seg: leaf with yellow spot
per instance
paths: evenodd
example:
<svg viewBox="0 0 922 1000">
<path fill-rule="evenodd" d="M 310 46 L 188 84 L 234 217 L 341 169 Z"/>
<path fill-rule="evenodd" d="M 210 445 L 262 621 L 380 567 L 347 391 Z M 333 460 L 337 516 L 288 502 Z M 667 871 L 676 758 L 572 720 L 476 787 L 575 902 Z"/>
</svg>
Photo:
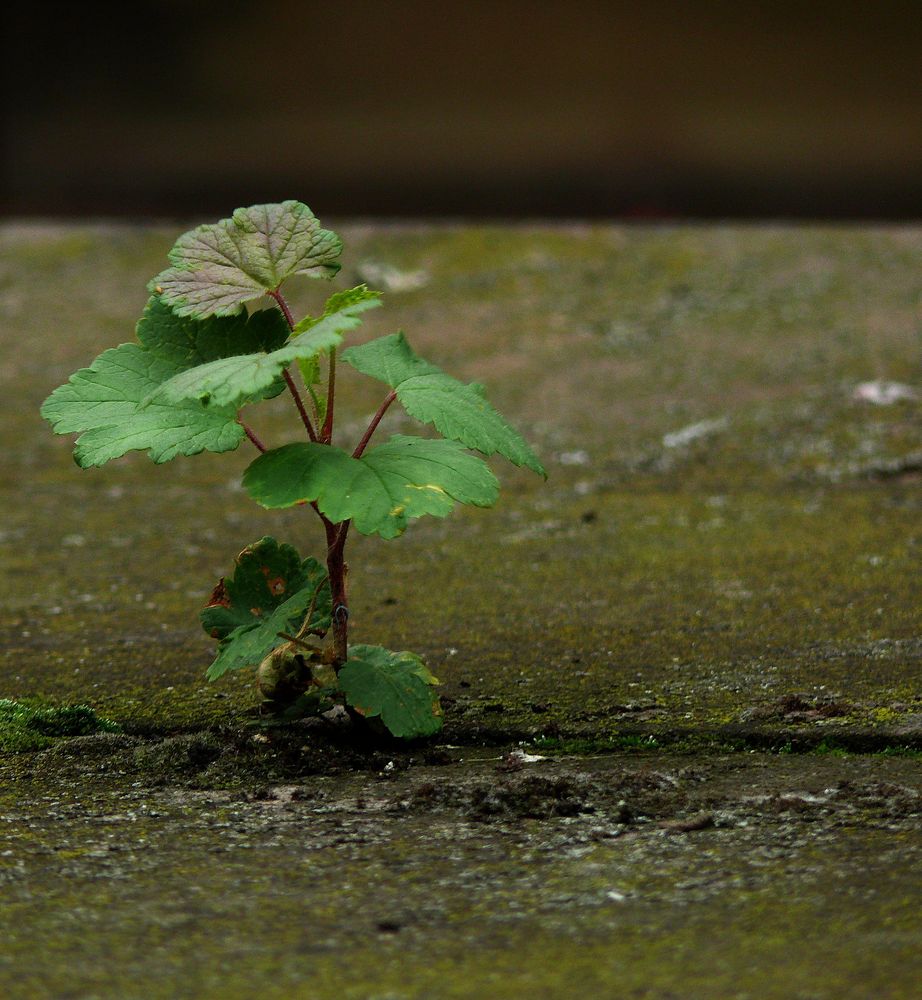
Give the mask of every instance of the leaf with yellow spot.
<svg viewBox="0 0 922 1000">
<path fill-rule="evenodd" d="M 457 442 L 396 435 L 385 443 L 367 451 L 358 459 L 335 447 L 306 442 L 287 445 L 262 454 L 244 472 L 244 487 L 252 498 L 267 508 L 282 508 L 314 500 L 324 515 L 336 524 L 351 519 L 359 532 L 390 538 L 403 533 L 409 520 L 425 515 L 445 517 L 457 502 L 479 506 L 492 506 L 498 495 L 498 482 L 488 466 Z"/>
</svg>

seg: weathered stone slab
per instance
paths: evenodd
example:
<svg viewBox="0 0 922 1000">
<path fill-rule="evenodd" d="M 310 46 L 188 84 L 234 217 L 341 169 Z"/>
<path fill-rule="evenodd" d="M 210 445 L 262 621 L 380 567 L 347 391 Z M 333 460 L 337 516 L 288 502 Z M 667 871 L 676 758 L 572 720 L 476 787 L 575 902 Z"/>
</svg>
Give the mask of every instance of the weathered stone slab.
<svg viewBox="0 0 922 1000">
<path fill-rule="evenodd" d="M 418 524 L 397 544 L 357 539 L 351 552 L 355 639 L 421 650 L 443 681 L 452 740 L 481 732 L 608 738 L 626 732 L 805 730 L 919 739 L 921 651 L 918 580 L 920 541 L 919 233 L 911 229 L 624 227 L 346 227 L 346 282 L 365 278 L 384 286 L 387 307 L 367 319 L 368 336 L 404 327 L 420 350 L 463 377 L 484 379 L 501 409 L 529 434 L 551 471 L 549 484 L 498 463 L 506 490 L 499 509 Z M 3 693 L 85 700 L 121 719 L 156 728 L 234 721 L 254 699 L 247 678 L 208 688 L 201 679 L 211 645 L 198 629 L 195 611 L 242 545 L 269 532 L 320 552 L 316 526 L 298 512 L 265 513 L 241 496 L 237 482 L 251 454 L 205 455 L 155 467 L 139 454 L 84 474 L 72 467 L 67 439 L 53 436 L 36 414 L 42 398 L 74 369 L 130 334 L 145 297 L 144 281 L 159 265 L 174 233 L 150 228 L 9 227 L 2 233 L 3 523 Z M 341 388 L 345 432 L 357 430 L 378 402 L 378 386 L 359 377 Z M 282 398 L 258 428 L 274 444 L 297 435 Z M 884 382 L 904 386 L 904 396 L 880 390 Z M 322 295 L 307 281 L 298 294 Z"/>
<path fill-rule="evenodd" d="M 209 748 L 186 739 L 161 748 L 162 788 L 151 787 L 151 774 L 131 768 L 128 746 L 113 747 L 111 737 L 89 737 L 35 755 L 35 773 L 0 791 L 3 841 L 0 845 L 0 982 L 7 997 L 222 997 L 423 998 L 623 996 L 792 997 L 914 997 L 920 976 L 920 775 L 917 760 L 763 755 L 625 757 L 529 762 L 503 755 L 462 760 L 454 753 L 435 766 L 375 761 L 377 770 L 300 778 L 247 791 L 207 789 Z M 108 743 L 95 753 L 86 740 Z"/>
</svg>

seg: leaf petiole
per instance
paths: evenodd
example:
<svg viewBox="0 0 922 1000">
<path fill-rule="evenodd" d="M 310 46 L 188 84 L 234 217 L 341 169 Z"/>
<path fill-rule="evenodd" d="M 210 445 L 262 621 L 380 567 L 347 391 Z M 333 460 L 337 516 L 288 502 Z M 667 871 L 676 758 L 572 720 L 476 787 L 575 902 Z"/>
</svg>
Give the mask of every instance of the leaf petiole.
<svg viewBox="0 0 922 1000">
<path fill-rule="evenodd" d="M 310 395 L 314 411 L 315 420 L 319 423 L 321 422 L 321 403 L 313 387 L 308 384 L 307 388 Z"/>
<path fill-rule="evenodd" d="M 284 315 L 290 329 L 294 331 L 295 322 L 292 314 L 286 300 L 280 291 L 280 286 L 275 289 L 267 291 L 267 295 L 275 301 Z"/>
<path fill-rule="evenodd" d="M 385 398 L 372 419 L 361 440 L 353 453 L 353 458 L 360 458 L 368 444 L 373 434 L 388 408 L 397 397 L 396 391 L 392 390 Z"/>
<path fill-rule="evenodd" d="M 260 452 L 264 453 L 268 450 L 266 447 L 255 433 L 248 425 L 238 418 L 238 422 L 243 429 L 247 437 Z"/>
<path fill-rule="evenodd" d="M 283 377 L 295 403 L 302 421 L 307 431 L 310 440 L 314 443 L 318 440 L 312 423 L 305 407 L 300 393 L 287 367 L 283 372 Z M 278 288 L 272 290 L 268 290 L 266 294 L 274 300 L 282 312 L 289 327 L 293 331 L 295 327 L 295 321 L 286 300 Z"/>
<path fill-rule="evenodd" d="M 317 437 L 312 423 L 304 405 L 303 400 L 291 375 L 289 369 L 283 370 L 283 376 L 297 408 L 302 421 L 312 442 L 317 442 Z"/>
</svg>

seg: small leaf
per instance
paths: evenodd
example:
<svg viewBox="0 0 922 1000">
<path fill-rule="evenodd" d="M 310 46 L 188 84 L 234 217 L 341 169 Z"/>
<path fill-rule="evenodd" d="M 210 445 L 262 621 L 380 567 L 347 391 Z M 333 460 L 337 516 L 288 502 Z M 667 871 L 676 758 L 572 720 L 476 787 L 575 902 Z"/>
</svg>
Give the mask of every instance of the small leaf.
<svg viewBox="0 0 922 1000">
<path fill-rule="evenodd" d="M 341 333 L 358 326 L 361 322 L 360 316 L 363 312 L 381 306 L 381 296 L 379 292 L 368 289 L 366 285 L 362 284 L 354 288 L 337 292 L 330 296 L 325 305 L 323 314 L 319 317 L 306 317 L 295 326 L 294 334 L 299 335 L 311 329 L 326 327 Z"/>
<path fill-rule="evenodd" d="M 297 359 L 298 367 L 305 385 L 311 387 L 320 384 L 320 367 L 318 354 L 305 359 L 301 358 Z"/>
<path fill-rule="evenodd" d="M 212 315 L 225 316 L 237 313 L 244 303 L 276 289 L 287 279 L 296 274 L 328 278 L 336 274 L 340 266 L 336 261 L 342 250 L 341 241 L 334 233 L 324 230 L 308 207 L 299 201 L 286 201 L 280 204 L 261 205 L 237 209 L 231 218 L 197 228 L 180 236 L 168 256 L 172 266 L 150 281 L 150 291 L 159 291 L 166 303 L 172 306 L 178 315 L 202 318 Z"/>
<path fill-rule="evenodd" d="M 287 335 L 287 328 L 276 310 L 268 310 L 249 317 L 216 318 L 200 321 L 178 317 L 156 296 L 150 300 L 136 329 L 140 344 L 124 344 L 101 354 L 89 367 L 78 371 L 46 400 L 40 411 L 58 433 L 78 433 L 75 459 L 81 467 L 99 466 L 134 449 L 147 450 L 153 462 L 161 463 L 180 455 L 192 455 L 204 450 L 219 452 L 236 449 L 244 435 L 233 408 L 216 406 L 207 408 L 192 399 L 180 403 L 149 402 L 161 385 L 189 367 L 194 368 L 222 357 L 229 351 L 275 348 Z M 261 389 L 262 396 L 272 396 L 285 386 L 270 382 Z"/>
<path fill-rule="evenodd" d="M 305 501 L 317 501 L 320 510 L 335 523 L 351 519 L 359 532 L 391 538 L 403 533 L 409 519 L 428 514 L 445 517 L 457 502 L 482 506 L 492 506 L 498 494 L 498 481 L 483 461 L 467 453 L 460 444 L 451 441 L 426 439 L 396 435 L 383 445 L 370 449 L 358 460 L 340 449 L 316 443 L 294 443 L 262 454 L 245 470 L 243 484 L 250 496 L 266 508 L 284 508 Z"/>
<path fill-rule="evenodd" d="M 330 626 L 331 603 L 329 584 L 325 583 L 326 571 L 316 559 L 301 559 L 294 548 L 267 536 L 243 550 L 237 558 L 233 574 L 219 582 L 208 605 L 201 613 L 202 626 L 211 635 L 220 640 L 217 657 L 206 674 L 211 681 L 229 670 L 258 665 L 264 657 L 281 643 L 278 632 L 298 632 L 316 592 L 317 600 L 310 624 L 312 628 L 326 629 Z"/>
<path fill-rule="evenodd" d="M 336 294 L 329 299 L 323 317 L 302 321 L 295 329 L 295 334 L 288 343 L 268 353 L 237 352 L 239 356 L 225 357 L 184 371 L 157 388 L 144 403 L 162 400 L 177 402 L 187 399 L 198 400 L 212 406 L 232 406 L 238 408 L 265 393 L 276 384 L 284 370 L 295 361 L 308 363 L 315 362 L 320 353 L 341 344 L 343 332 L 353 328 L 361 322 L 358 314 L 380 304 L 380 297 L 363 286 Z M 281 313 L 275 309 L 271 311 L 284 323 Z"/>
<path fill-rule="evenodd" d="M 219 643 L 216 658 L 205 673 L 209 681 L 215 680 L 228 671 L 257 666 L 273 649 L 283 643 L 278 633 L 297 630 L 310 602 L 312 591 L 306 588 L 266 615 L 259 616 L 258 621 L 251 625 L 238 627 Z"/>
<path fill-rule="evenodd" d="M 485 399 L 483 387 L 476 383 L 466 384 L 455 379 L 416 355 L 401 332 L 346 350 L 341 358 L 361 372 L 385 382 L 395 390 L 399 400 L 409 414 L 422 422 L 433 424 L 444 437 L 462 442 L 466 446 L 487 455 L 500 454 L 518 466 L 525 466 L 546 478 L 545 470 L 527 443 Z"/>
<path fill-rule="evenodd" d="M 393 736 L 409 739 L 433 735 L 441 729 L 443 720 L 438 697 L 433 688 L 439 682 L 428 670 L 419 656 L 410 652 L 393 652 L 378 646 L 352 645 L 349 649 L 349 658 L 338 674 L 339 681 L 349 705 L 357 712 L 366 717 L 379 717 Z"/>
</svg>

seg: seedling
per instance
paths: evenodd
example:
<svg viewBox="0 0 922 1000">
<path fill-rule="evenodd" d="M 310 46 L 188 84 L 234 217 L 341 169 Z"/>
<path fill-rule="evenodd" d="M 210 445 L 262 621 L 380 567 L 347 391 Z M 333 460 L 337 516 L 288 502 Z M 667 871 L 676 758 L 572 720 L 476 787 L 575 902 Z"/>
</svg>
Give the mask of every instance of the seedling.
<svg viewBox="0 0 922 1000">
<path fill-rule="evenodd" d="M 380 295 L 363 285 L 331 295 L 320 314 L 295 321 L 281 288 L 294 275 L 331 279 L 338 271 L 342 244 L 300 201 L 238 209 L 231 218 L 182 234 L 169 254 L 170 266 L 149 283 L 150 298 L 136 329 L 137 340 L 106 351 L 47 398 L 41 412 L 57 433 L 76 433 L 75 460 L 81 468 L 100 466 L 133 450 L 146 450 L 155 464 L 204 451 L 229 452 L 246 439 L 260 454 L 243 473 L 244 491 L 266 509 L 302 505 L 320 521 L 326 539 L 325 565 L 268 536 L 243 548 L 230 575 L 219 582 L 201 616 L 203 628 L 218 641 L 217 654 L 206 675 L 212 681 L 237 668 L 257 668 L 257 685 L 268 711 L 288 718 L 341 705 L 404 738 L 432 735 L 443 723 L 434 677 L 417 654 L 351 643 L 345 548 L 350 529 L 391 540 L 404 532 L 410 520 L 426 514 L 443 517 L 459 502 L 488 508 L 498 497 L 498 483 L 489 466 L 467 448 L 488 456 L 498 454 L 543 476 L 543 467 L 525 441 L 486 400 L 481 385 L 462 383 L 416 355 L 400 332 L 339 352 L 346 333 L 360 325 L 362 313 L 381 304 Z M 333 443 L 338 361 L 386 384 L 389 389 L 360 439 L 349 449 Z M 241 414 L 245 409 L 284 392 L 289 392 L 307 440 L 269 448 Z M 387 410 L 396 400 L 415 419 L 435 427 L 441 439 L 396 435 L 373 447 L 370 442 Z M 268 296 L 272 306 L 248 313 L 246 304 Z"/>
</svg>

